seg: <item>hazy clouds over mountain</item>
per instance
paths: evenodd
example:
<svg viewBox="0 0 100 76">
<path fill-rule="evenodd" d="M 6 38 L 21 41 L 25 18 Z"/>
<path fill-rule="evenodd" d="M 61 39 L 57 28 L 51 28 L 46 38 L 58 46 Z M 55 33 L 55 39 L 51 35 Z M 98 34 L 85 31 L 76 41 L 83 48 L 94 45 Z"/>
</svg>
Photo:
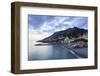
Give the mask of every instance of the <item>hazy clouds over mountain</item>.
<svg viewBox="0 0 100 76">
<path fill-rule="evenodd" d="M 76 27 L 87 29 L 88 25 L 87 27 L 88 23 L 88 17 L 84 17 L 72 16 L 65 16 L 67 17 L 61 16 L 43 16 L 39 15 L 41 16 L 37 15 L 38 16 L 34 15 L 30 15 L 29 14 L 28 19 L 29 30 L 34 32 L 35 33 L 43 34 L 44 33 L 50 34 L 55 32 L 58 31 L 64 30 L 69 28 Z"/>
</svg>

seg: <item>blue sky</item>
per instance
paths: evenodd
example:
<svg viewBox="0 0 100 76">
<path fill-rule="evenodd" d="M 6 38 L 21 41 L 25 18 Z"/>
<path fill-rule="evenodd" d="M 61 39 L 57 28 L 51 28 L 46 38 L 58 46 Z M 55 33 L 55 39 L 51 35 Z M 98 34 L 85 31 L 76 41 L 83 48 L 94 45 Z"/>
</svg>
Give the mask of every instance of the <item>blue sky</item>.
<svg viewBox="0 0 100 76">
<path fill-rule="evenodd" d="M 88 27 L 88 17 L 73 16 L 49 16 L 35 15 L 29 15 L 28 17 L 28 21 L 29 31 L 33 34 L 37 34 L 41 35 L 39 34 L 44 34 L 45 36 L 53 34 L 54 32 L 64 30 L 69 28 L 76 27 L 87 29 Z"/>
</svg>

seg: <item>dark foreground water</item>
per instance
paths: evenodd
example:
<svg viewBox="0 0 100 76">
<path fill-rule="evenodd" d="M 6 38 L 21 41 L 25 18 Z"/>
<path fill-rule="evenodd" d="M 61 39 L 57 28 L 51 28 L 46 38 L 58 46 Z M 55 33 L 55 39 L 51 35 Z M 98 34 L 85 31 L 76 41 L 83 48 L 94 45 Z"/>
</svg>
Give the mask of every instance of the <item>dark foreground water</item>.
<svg viewBox="0 0 100 76">
<path fill-rule="evenodd" d="M 33 45 L 33 46 L 29 48 L 28 58 L 29 62 L 31 60 L 46 60 L 59 59 L 77 59 L 81 57 L 82 58 L 87 58 L 87 48 L 82 48 L 74 49 L 75 51 L 75 53 L 76 54 L 72 54 L 74 53 L 70 51 L 72 51 L 72 50 L 65 48 L 61 47 L 63 46 L 57 45 L 46 45 L 40 46 L 42 45 L 38 46 L 40 45 L 36 46 Z M 74 55 L 77 54 L 80 54 L 77 56 L 78 55 Z M 79 51 L 76 51 L 77 50 Z"/>
</svg>

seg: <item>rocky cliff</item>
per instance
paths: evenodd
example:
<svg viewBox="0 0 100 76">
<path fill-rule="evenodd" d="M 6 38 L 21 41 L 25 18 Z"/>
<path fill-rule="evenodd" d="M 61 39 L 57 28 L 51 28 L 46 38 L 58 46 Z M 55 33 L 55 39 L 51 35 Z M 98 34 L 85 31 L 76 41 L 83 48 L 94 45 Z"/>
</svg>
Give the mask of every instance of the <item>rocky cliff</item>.
<svg viewBox="0 0 100 76">
<path fill-rule="evenodd" d="M 60 43 L 59 44 L 65 43 L 63 44 L 69 44 L 67 43 L 73 44 L 74 47 L 87 47 L 88 37 L 88 30 L 86 29 L 75 27 L 71 28 L 61 31 L 58 31 L 53 34 L 52 35 L 48 37 L 43 39 L 44 40 L 40 40 L 37 42 L 49 43 L 56 44 Z"/>
</svg>

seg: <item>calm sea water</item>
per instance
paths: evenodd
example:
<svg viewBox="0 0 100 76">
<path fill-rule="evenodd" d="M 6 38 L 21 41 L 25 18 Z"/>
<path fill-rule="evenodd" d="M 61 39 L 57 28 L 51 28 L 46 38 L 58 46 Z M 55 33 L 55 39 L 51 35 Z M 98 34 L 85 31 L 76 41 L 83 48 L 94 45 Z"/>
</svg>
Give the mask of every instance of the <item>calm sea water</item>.
<svg viewBox="0 0 100 76">
<path fill-rule="evenodd" d="M 59 45 L 46 45 L 40 46 L 42 45 L 38 46 L 40 45 L 36 46 L 34 45 L 30 47 L 29 48 L 28 58 L 29 62 L 31 60 L 46 60 L 59 59 L 76 59 L 80 57 L 78 57 L 71 52 L 70 51 L 72 50 L 65 48 L 67 49 L 64 48 Z M 78 53 L 76 53 L 81 55 L 84 54 L 86 56 L 82 58 L 87 58 L 87 48 L 82 48 L 80 49 L 75 49 L 78 50 Z M 80 54 L 81 52 L 82 54 Z"/>
</svg>

